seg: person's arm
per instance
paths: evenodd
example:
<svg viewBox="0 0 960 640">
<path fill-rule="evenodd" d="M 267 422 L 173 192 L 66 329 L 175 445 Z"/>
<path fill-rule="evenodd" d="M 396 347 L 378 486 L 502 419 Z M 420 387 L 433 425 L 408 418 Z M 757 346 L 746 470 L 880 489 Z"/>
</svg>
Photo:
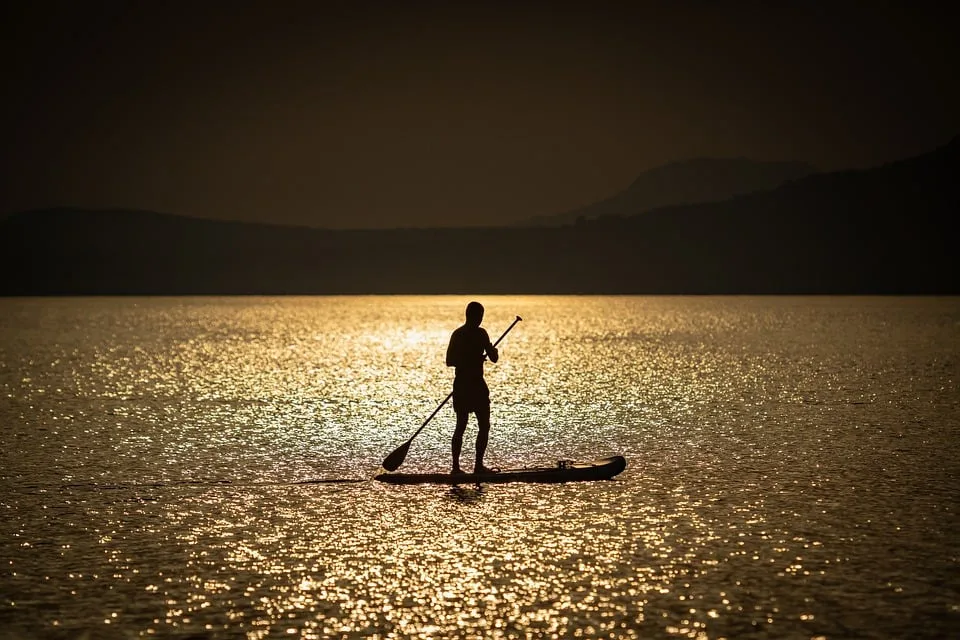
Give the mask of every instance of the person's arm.
<svg viewBox="0 0 960 640">
<path fill-rule="evenodd" d="M 485 350 L 486 354 L 489 358 L 492 363 L 497 363 L 499 358 L 499 354 L 497 348 L 490 343 L 489 337 L 485 331 L 484 334 L 486 342 Z"/>
<path fill-rule="evenodd" d="M 450 367 L 454 367 L 458 366 L 458 352 L 459 350 L 456 344 L 456 332 L 451 336 L 446 353 L 446 366 Z"/>
</svg>

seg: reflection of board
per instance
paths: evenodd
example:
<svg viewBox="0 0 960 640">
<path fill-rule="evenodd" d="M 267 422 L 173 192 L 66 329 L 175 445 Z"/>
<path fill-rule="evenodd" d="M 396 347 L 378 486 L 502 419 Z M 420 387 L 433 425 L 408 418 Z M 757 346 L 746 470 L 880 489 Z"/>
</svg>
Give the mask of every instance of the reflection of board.
<svg viewBox="0 0 960 640">
<path fill-rule="evenodd" d="M 588 462 L 561 462 L 556 466 L 519 469 L 508 469 L 493 473 L 474 474 L 470 473 L 459 474 L 439 473 L 383 473 L 373 477 L 377 481 L 394 484 L 479 484 L 521 482 L 540 483 L 556 483 L 580 481 L 607 480 L 623 471 L 626 466 L 625 458 L 620 455 Z"/>
</svg>

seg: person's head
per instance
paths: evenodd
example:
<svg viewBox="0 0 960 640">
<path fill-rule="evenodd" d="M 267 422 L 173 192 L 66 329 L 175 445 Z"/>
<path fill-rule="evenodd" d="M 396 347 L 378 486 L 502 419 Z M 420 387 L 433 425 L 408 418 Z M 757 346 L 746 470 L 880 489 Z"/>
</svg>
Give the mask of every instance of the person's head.
<svg viewBox="0 0 960 640">
<path fill-rule="evenodd" d="M 474 326 L 480 326 L 484 313 L 484 307 L 479 302 L 473 301 L 467 305 L 465 313 L 467 324 Z"/>
</svg>

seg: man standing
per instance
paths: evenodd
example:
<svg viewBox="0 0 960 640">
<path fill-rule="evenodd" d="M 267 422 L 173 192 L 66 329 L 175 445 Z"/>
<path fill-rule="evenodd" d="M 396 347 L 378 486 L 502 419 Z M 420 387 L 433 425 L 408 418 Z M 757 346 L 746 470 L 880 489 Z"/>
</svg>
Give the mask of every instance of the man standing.
<svg viewBox="0 0 960 640">
<path fill-rule="evenodd" d="M 490 408 L 489 391 L 483 376 L 483 364 L 487 357 L 495 364 L 499 359 L 498 350 L 491 344 L 487 331 L 480 327 L 485 310 L 479 302 L 473 301 L 468 304 L 465 312 L 466 322 L 453 332 L 447 349 L 446 365 L 455 367 L 455 378 L 453 388 L 453 402 L 456 415 L 456 426 L 452 441 L 452 474 L 463 473 L 460 467 L 460 456 L 464 434 L 470 413 L 476 413 L 478 426 L 474 473 L 488 473 L 492 471 L 483 465 L 483 459 L 487 445 L 490 425 Z"/>
</svg>

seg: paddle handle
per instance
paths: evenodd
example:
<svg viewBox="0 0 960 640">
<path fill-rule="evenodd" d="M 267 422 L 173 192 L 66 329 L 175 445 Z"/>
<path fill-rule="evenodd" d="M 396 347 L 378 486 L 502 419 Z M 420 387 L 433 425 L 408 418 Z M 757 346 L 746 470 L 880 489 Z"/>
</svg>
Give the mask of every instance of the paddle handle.
<svg viewBox="0 0 960 640">
<path fill-rule="evenodd" d="M 518 314 L 513 322 L 493 344 L 495 348 L 505 337 L 516 324 L 522 320 L 522 319 Z"/>
<path fill-rule="evenodd" d="M 448 395 L 429 416 L 412 436 L 408 441 L 408 444 L 412 442 L 417 436 L 437 414 L 453 396 L 452 390 Z M 515 325 L 523 319 L 518 315 L 513 322 L 501 335 L 493 344 L 494 347 L 501 342 Z"/>
</svg>

